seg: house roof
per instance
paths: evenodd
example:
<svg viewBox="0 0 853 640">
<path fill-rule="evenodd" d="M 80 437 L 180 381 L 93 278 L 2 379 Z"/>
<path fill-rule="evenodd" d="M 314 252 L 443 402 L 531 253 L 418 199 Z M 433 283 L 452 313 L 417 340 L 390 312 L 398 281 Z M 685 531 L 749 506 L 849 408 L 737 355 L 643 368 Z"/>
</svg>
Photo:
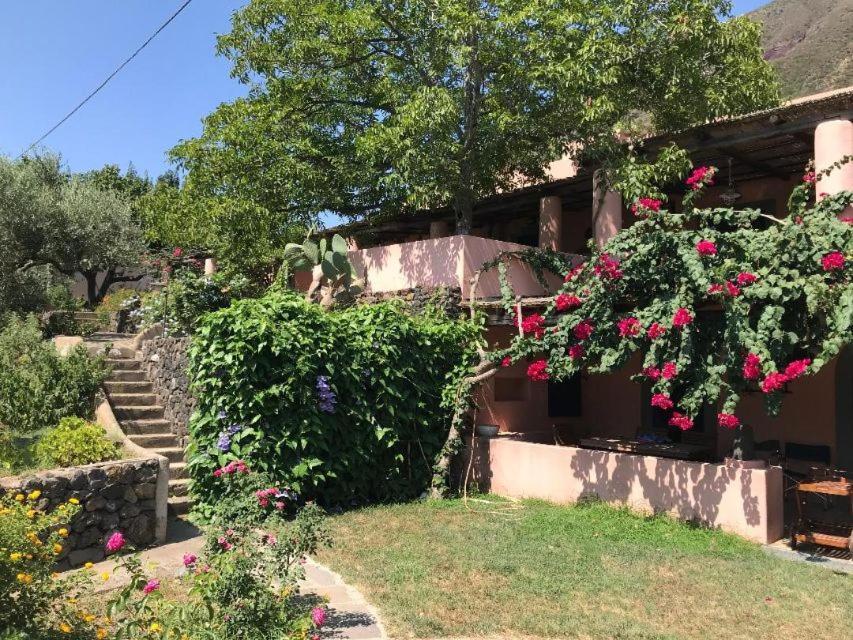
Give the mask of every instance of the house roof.
<svg viewBox="0 0 853 640">
<path fill-rule="evenodd" d="M 813 156 L 813 131 L 820 122 L 836 118 L 853 118 L 853 86 L 842 89 L 811 95 L 789 101 L 778 107 L 732 117 L 723 118 L 675 132 L 648 138 L 638 145 L 642 153 L 653 155 L 663 147 L 673 143 L 690 152 L 693 163 L 725 167 L 732 158 L 732 177 L 737 182 L 765 178 L 776 178 L 786 181 L 801 171 Z M 560 196 L 566 210 L 591 207 L 593 189 L 591 168 L 582 168 L 574 176 L 534 185 L 481 199 L 475 209 L 475 219 L 487 215 L 490 221 L 517 216 L 520 211 L 537 210 L 539 198 L 546 195 Z M 453 220 L 453 215 L 449 208 L 439 208 L 377 222 L 358 222 L 342 225 L 328 231 L 351 235 L 368 230 L 378 236 L 399 234 L 405 231 L 424 231 L 433 220 Z"/>
</svg>

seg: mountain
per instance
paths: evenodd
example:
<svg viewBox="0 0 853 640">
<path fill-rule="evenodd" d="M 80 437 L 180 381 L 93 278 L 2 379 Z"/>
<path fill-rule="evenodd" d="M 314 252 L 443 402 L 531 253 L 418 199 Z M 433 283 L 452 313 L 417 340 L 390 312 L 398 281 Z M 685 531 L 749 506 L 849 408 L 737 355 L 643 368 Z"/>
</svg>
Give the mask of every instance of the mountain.
<svg viewBox="0 0 853 640">
<path fill-rule="evenodd" d="M 763 43 L 767 58 L 779 72 L 785 97 L 795 97 L 853 85 L 853 0 L 775 0 L 747 15 L 752 19 L 764 25 Z"/>
</svg>

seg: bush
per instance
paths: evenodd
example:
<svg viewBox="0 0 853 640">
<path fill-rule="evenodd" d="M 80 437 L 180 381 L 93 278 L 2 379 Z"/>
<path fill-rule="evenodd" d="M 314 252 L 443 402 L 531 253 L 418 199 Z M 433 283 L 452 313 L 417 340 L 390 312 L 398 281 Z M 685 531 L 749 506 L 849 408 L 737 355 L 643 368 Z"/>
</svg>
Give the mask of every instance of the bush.
<svg viewBox="0 0 853 640">
<path fill-rule="evenodd" d="M 82 576 L 75 574 L 53 575 L 58 556 L 64 553 L 65 538 L 69 535 L 69 523 L 80 507 L 70 504 L 61 505 L 49 515 L 38 508 L 40 492 L 35 491 L 27 495 L 22 494 L 0 497 L 0 603 L 0 628 L 11 638 L 43 639 L 62 637 L 76 638 L 85 637 L 78 635 L 81 615 L 80 608 L 72 604 L 82 591 L 86 583 Z"/>
<path fill-rule="evenodd" d="M 191 348 L 191 374 L 199 407 L 191 422 L 191 472 L 200 501 L 213 503 L 223 492 L 211 476 L 216 469 L 240 457 L 254 469 L 266 473 L 308 498 L 327 504 L 349 504 L 355 501 L 383 501 L 416 497 L 429 486 L 434 460 L 446 439 L 453 402 L 442 402 L 469 361 L 479 338 L 479 328 L 470 322 L 452 321 L 441 315 L 412 316 L 396 303 L 354 307 L 340 311 L 325 311 L 293 294 L 271 294 L 262 299 L 241 301 L 204 319 Z"/>
<path fill-rule="evenodd" d="M 121 446 L 109 440 L 103 427 L 80 418 L 63 418 L 57 426 L 43 434 L 34 447 L 34 457 L 38 464 L 44 467 L 64 467 L 84 465 L 116 459 L 121 455 Z"/>
<path fill-rule="evenodd" d="M 62 418 L 71 416 L 92 417 L 95 396 L 107 372 L 103 360 L 91 358 L 82 346 L 74 349 L 68 357 L 61 357 L 50 342 L 43 341 L 40 326 L 34 317 L 24 319 L 9 315 L 4 324 L 0 321 L 0 424 L 5 425 L 14 436 L 29 436 L 59 423 Z"/>
</svg>

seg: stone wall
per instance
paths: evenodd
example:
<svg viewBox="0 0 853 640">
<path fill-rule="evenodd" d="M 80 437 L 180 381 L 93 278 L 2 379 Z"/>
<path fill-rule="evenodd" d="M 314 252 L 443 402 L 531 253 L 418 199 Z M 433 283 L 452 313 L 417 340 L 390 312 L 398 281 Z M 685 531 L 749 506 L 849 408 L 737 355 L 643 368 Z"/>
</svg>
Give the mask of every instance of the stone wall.
<svg viewBox="0 0 853 640">
<path fill-rule="evenodd" d="M 165 408 L 165 418 L 170 421 L 172 432 L 184 440 L 181 444 L 186 444 L 187 430 L 189 419 L 194 410 L 196 402 L 189 390 L 188 365 L 188 350 L 191 338 L 157 337 L 144 342 L 141 349 L 143 365 L 151 382 L 159 404 Z"/>
<path fill-rule="evenodd" d="M 71 522 L 70 532 L 59 560 L 59 569 L 80 566 L 87 562 L 97 562 L 105 558 L 104 545 L 109 536 L 116 531 L 122 531 L 137 549 L 156 542 L 157 526 L 157 497 L 158 477 L 162 472 L 159 458 L 107 462 L 91 465 L 41 472 L 34 475 L 0 479 L 0 493 L 29 493 L 36 490 L 42 491 L 36 508 L 49 511 L 73 498 L 79 500 L 82 509 Z"/>
<path fill-rule="evenodd" d="M 407 290 L 377 293 L 369 292 L 362 293 L 357 300 L 362 304 L 370 304 L 387 300 L 396 299 L 403 300 L 411 309 L 413 313 L 421 313 L 430 305 L 445 312 L 449 317 L 456 318 L 460 315 L 461 293 L 460 287 L 422 287 L 418 286 Z"/>
</svg>

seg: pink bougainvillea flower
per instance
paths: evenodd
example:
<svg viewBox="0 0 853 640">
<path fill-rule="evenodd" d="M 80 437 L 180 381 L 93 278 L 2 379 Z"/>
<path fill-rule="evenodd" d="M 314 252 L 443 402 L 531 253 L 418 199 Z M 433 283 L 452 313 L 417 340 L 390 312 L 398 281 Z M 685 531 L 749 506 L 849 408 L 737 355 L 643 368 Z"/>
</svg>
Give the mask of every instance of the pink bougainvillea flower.
<svg viewBox="0 0 853 640">
<path fill-rule="evenodd" d="M 845 265 L 845 257 L 840 251 L 834 251 L 823 256 L 821 263 L 824 271 L 835 271 L 844 269 Z"/>
<path fill-rule="evenodd" d="M 573 329 L 573 333 L 576 339 L 580 341 L 588 339 L 592 334 L 594 330 L 594 326 L 589 319 L 586 319 L 577 324 Z"/>
<path fill-rule="evenodd" d="M 786 382 L 788 382 L 788 378 L 784 373 L 776 372 L 770 372 L 760 384 L 761 391 L 766 394 L 772 393 L 778 391 L 783 388 Z"/>
<path fill-rule="evenodd" d="M 812 171 L 805 173 L 803 177 L 803 182 L 807 184 L 814 184 L 816 181 L 816 173 Z"/>
<path fill-rule="evenodd" d="M 183 558 L 183 562 L 184 566 L 188 568 L 193 566 L 197 561 L 197 555 L 190 553 L 184 554 Z"/>
<path fill-rule="evenodd" d="M 656 407 L 663 410 L 669 410 L 673 408 L 674 404 L 670 397 L 668 395 L 661 393 L 657 393 L 652 396 L 651 401 L 651 406 Z"/>
<path fill-rule="evenodd" d="M 544 334 L 544 325 L 545 321 L 544 317 L 537 313 L 533 313 L 522 320 L 522 332 L 527 335 L 533 334 L 536 339 L 541 339 Z"/>
<path fill-rule="evenodd" d="M 718 283 L 714 283 L 709 286 L 707 290 L 707 294 L 714 295 L 722 293 L 724 289 L 723 285 Z"/>
<path fill-rule="evenodd" d="M 661 374 L 664 379 L 669 380 L 677 376 L 678 372 L 677 366 L 675 362 L 670 361 L 665 363 L 661 370 Z"/>
<path fill-rule="evenodd" d="M 580 272 L 584 269 L 584 265 L 582 264 L 573 268 L 568 272 L 564 278 L 564 282 L 569 282 L 575 279 Z"/>
<path fill-rule="evenodd" d="M 748 272 L 742 272 L 737 275 L 737 284 L 743 287 L 752 284 L 756 282 L 758 278 L 755 274 Z"/>
<path fill-rule="evenodd" d="M 688 416 L 675 411 L 671 416 L 668 423 L 671 426 L 677 427 L 683 431 L 690 430 L 693 426 L 693 420 Z"/>
<path fill-rule="evenodd" d="M 642 217 L 646 215 L 650 212 L 659 212 L 662 204 L 662 200 L 646 197 L 638 199 L 631 207 L 631 212 L 638 217 Z"/>
<path fill-rule="evenodd" d="M 761 358 L 756 354 L 752 353 L 748 353 L 744 361 L 742 371 L 744 379 L 749 380 L 757 380 L 761 374 Z"/>
<path fill-rule="evenodd" d="M 700 255 L 707 256 L 715 256 L 717 253 L 717 247 L 714 242 L 704 239 L 697 242 L 695 246 L 696 250 Z"/>
<path fill-rule="evenodd" d="M 220 547 L 222 549 L 226 551 L 230 551 L 233 547 L 232 543 L 229 542 L 225 536 L 221 536 L 217 538 L 217 543 Z"/>
<path fill-rule="evenodd" d="M 643 373 L 644 376 L 652 380 L 658 380 L 661 376 L 661 372 L 658 368 L 653 366 L 648 367 L 644 368 Z"/>
<path fill-rule="evenodd" d="M 568 353 L 569 357 L 573 360 L 577 360 L 582 358 L 585 353 L 585 349 L 583 345 L 579 344 L 575 344 L 568 348 Z"/>
<path fill-rule="evenodd" d="M 121 532 L 116 532 L 111 535 L 107 541 L 105 548 L 108 553 L 115 553 L 121 550 L 126 544 L 126 540 L 124 536 Z"/>
<path fill-rule="evenodd" d="M 732 414 L 720 412 L 717 416 L 719 426 L 722 427 L 732 429 L 736 428 L 740 425 L 740 421 L 738 417 Z"/>
<path fill-rule="evenodd" d="M 321 607 L 314 607 L 311 612 L 311 618 L 313 623 L 317 628 L 321 627 L 325 624 L 326 620 L 326 612 L 325 608 Z"/>
<path fill-rule="evenodd" d="M 847 224 L 853 224 L 853 216 L 842 216 L 840 219 L 841 222 Z"/>
<path fill-rule="evenodd" d="M 501 367 L 502 367 L 506 368 L 511 366 L 512 364 L 512 360 L 510 356 L 505 356 L 501 361 Z"/>
<path fill-rule="evenodd" d="M 634 317 L 626 317 L 618 321 L 618 327 L 620 336 L 625 337 L 634 337 L 640 334 L 641 326 L 639 320 Z"/>
<path fill-rule="evenodd" d="M 803 359 L 790 362 L 784 372 L 785 377 L 790 381 L 800 377 L 804 374 L 813 361 L 810 359 Z"/>
<path fill-rule="evenodd" d="M 685 308 L 681 307 L 676 310 L 673 317 L 672 323 L 674 327 L 682 327 L 688 325 L 693 321 L 693 317 L 689 310 Z"/>
<path fill-rule="evenodd" d="M 555 299 L 555 309 L 559 312 L 563 312 L 571 310 L 581 306 L 582 300 L 577 296 L 566 294 L 560 294 Z"/>
<path fill-rule="evenodd" d="M 732 297 L 738 297 L 741 293 L 740 288 L 731 281 L 727 281 L 725 284 L 727 294 Z"/>
<path fill-rule="evenodd" d="M 543 382 L 549 380 L 549 376 L 547 369 L 548 364 L 546 360 L 541 359 L 529 364 L 527 371 L 527 375 L 530 380 L 536 382 Z"/>
<path fill-rule="evenodd" d="M 619 280 L 623 275 L 623 273 L 619 267 L 620 265 L 620 260 L 607 253 L 602 253 L 599 257 L 598 261 L 593 270 L 595 275 L 611 280 Z"/>
<path fill-rule="evenodd" d="M 183 253 L 183 249 L 180 247 L 175 247 L 172 253 L 173 258 L 178 258 L 182 257 Z"/>
<path fill-rule="evenodd" d="M 654 340 L 662 336 L 666 333 L 666 328 L 662 325 L 654 321 L 649 327 L 646 334 L 649 339 Z"/>
<path fill-rule="evenodd" d="M 695 169 L 685 181 L 685 184 L 695 191 L 700 189 L 704 185 L 712 185 L 715 172 L 716 174 L 716 169 L 704 166 L 700 166 Z"/>
<path fill-rule="evenodd" d="M 143 593 L 147 595 L 159 589 L 160 587 L 160 579 L 151 579 L 146 583 L 142 589 Z"/>
</svg>

